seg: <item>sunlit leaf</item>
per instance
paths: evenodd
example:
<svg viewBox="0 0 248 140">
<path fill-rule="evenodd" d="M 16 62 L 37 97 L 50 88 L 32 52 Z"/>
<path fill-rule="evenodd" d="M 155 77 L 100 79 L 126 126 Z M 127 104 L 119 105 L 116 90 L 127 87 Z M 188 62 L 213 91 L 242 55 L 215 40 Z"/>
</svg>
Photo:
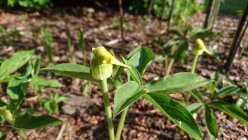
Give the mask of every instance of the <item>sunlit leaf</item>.
<svg viewBox="0 0 248 140">
<path fill-rule="evenodd" d="M 176 125 L 189 134 L 194 138 L 198 140 L 202 140 L 202 136 L 199 128 L 197 123 L 187 109 L 179 103 L 177 102 L 165 95 L 157 93 L 149 93 L 145 95 L 145 98 L 148 100 L 156 107 L 165 115 L 176 124 Z"/>
<path fill-rule="evenodd" d="M 213 139 L 217 139 L 218 137 L 218 126 L 217 122 L 216 117 L 215 117 L 213 112 L 212 109 L 207 106 L 205 106 L 205 122 L 209 133 L 212 138 L 213 136 Z"/>
<path fill-rule="evenodd" d="M 119 88 L 115 94 L 114 101 L 114 116 L 115 116 L 122 111 L 127 107 L 129 106 L 140 98 L 145 94 L 145 90 L 144 92 L 141 87 L 135 82 L 133 81 L 131 81 L 126 83 Z"/>
<path fill-rule="evenodd" d="M 208 83 L 210 81 L 200 76 L 187 72 L 182 72 L 176 74 L 170 75 L 166 77 L 156 81 L 154 81 L 146 85 L 147 92 L 152 92 L 167 93 L 171 93 L 188 91 L 202 86 Z"/>
</svg>

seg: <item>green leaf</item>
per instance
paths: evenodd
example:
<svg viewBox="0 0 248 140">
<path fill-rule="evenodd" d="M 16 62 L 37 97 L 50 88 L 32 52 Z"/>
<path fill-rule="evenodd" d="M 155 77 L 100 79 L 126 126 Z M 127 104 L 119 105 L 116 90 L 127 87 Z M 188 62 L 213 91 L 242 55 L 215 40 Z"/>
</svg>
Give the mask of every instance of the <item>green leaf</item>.
<svg viewBox="0 0 248 140">
<path fill-rule="evenodd" d="M 214 101 L 210 103 L 209 106 L 224 112 L 234 118 L 235 118 L 244 123 L 247 125 L 248 125 L 248 115 L 239 107 L 234 104 L 230 103 L 228 103 L 220 101 Z"/>
<path fill-rule="evenodd" d="M 206 29 L 202 29 L 198 28 L 200 29 L 194 29 L 191 34 L 192 35 L 190 35 L 192 40 L 194 40 L 198 38 L 214 37 L 221 36 L 221 33 L 219 32 L 214 32 L 210 30 Z"/>
<path fill-rule="evenodd" d="M 195 103 L 188 105 L 186 108 L 191 114 L 196 113 L 200 112 L 199 111 L 203 106 L 203 104 L 201 103 Z"/>
<path fill-rule="evenodd" d="M 22 51 L 15 53 L 13 56 L 3 62 L 0 67 L 0 80 L 4 79 L 6 77 L 17 70 L 21 67 L 29 61 L 27 60 L 30 60 L 33 54 L 33 51 Z"/>
<path fill-rule="evenodd" d="M 64 63 L 63 64 L 59 64 L 49 68 L 43 68 L 42 70 L 53 72 L 58 74 L 61 75 L 69 77 L 82 79 L 94 81 L 93 77 L 92 77 L 90 68 L 88 67 L 76 64 Z"/>
<path fill-rule="evenodd" d="M 204 85 L 208 83 L 210 81 L 200 76 L 187 72 L 182 72 L 176 74 L 170 75 L 166 77 L 156 81 L 154 81 L 146 85 L 147 92 L 152 92 L 167 93 L 171 93 L 188 91 L 199 87 Z"/>
<path fill-rule="evenodd" d="M 197 123 L 187 109 L 177 102 L 165 95 L 157 93 L 149 93 L 145 95 L 145 98 L 148 100 L 156 107 L 165 115 L 176 124 L 176 125 L 189 134 L 194 138 L 198 140 L 202 140 L 202 136 L 199 128 Z"/>
<path fill-rule="evenodd" d="M 195 89 L 191 91 L 191 93 L 196 100 L 201 103 L 204 103 L 203 95 L 202 94 L 199 90 Z"/>
<path fill-rule="evenodd" d="M 8 84 L 7 91 L 8 96 L 10 100 L 10 103 L 8 105 L 11 111 L 14 112 L 17 110 L 24 99 L 24 95 L 25 96 L 28 85 L 28 81 L 26 80 L 29 80 L 24 77 L 14 77 L 12 78 L 11 79 Z"/>
<path fill-rule="evenodd" d="M 240 92 L 240 88 L 239 88 L 236 86 L 231 85 L 229 86 L 223 87 L 223 88 L 218 91 L 219 92 L 214 93 L 214 96 L 217 97 L 224 98 L 224 97 L 236 94 L 239 94 Z"/>
<path fill-rule="evenodd" d="M 135 49 L 128 54 L 128 60 L 139 72 L 141 76 L 143 75 L 145 70 L 149 64 L 154 58 L 154 55 L 151 49 L 146 47 L 139 47 Z"/>
<path fill-rule="evenodd" d="M 210 83 L 206 85 L 206 87 L 210 92 L 211 93 L 213 94 L 217 89 L 218 83 L 219 85 L 220 77 L 220 73 L 219 72 L 215 72 L 211 74 L 211 78 L 212 82 L 210 82 Z"/>
<path fill-rule="evenodd" d="M 175 38 L 168 40 L 162 47 L 164 50 L 170 52 L 172 48 L 174 45 L 179 43 L 180 41 L 181 43 L 181 39 L 179 38 Z"/>
<path fill-rule="evenodd" d="M 122 111 L 127 107 L 134 103 L 136 101 L 144 95 L 145 93 L 137 83 L 133 81 L 130 81 L 121 86 L 117 91 L 114 98 L 114 116 L 115 116 Z"/>
<path fill-rule="evenodd" d="M 14 127 L 18 128 L 27 129 L 41 128 L 53 126 L 58 125 L 65 123 L 65 122 L 53 117 L 48 115 L 44 115 L 36 116 L 31 114 L 27 112 L 23 112 L 25 113 L 22 113 L 18 115 L 17 115 L 14 125 Z"/>
<path fill-rule="evenodd" d="M 55 80 L 47 80 L 42 78 L 38 76 L 33 76 L 31 83 L 33 84 L 37 92 L 41 91 L 40 90 L 40 87 L 49 87 L 58 88 L 62 87 L 62 85 L 59 81 Z"/>
<path fill-rule="evenodd" d="M 169 28 L 168 33 L 179 37 L 183 37 L 183 35 L 178 31 L 180 30 L 170 29 Z"/>
<path fill-rule="evenodd" d="M 141 87 L 142 85 L 142 79 L 138 71 L 130 62 L 123 58 L 124 63 L 130 67 L 129 69 L 128 67 L 128 70 L 133 80 L 139 84 Z"/>
<path fill-rule="evenodd" d="M 189 45 L 187 40 L 185 40 L 185 41 L 181 43 L 178 49 L 175 54 L 175 59 L 181 62 L 182 64 L 185 59 L 187 50 L 188 49 L 188 45 Z"/>
<path fill-rule="evenodd" d="M 248 96 L 246 95 L 247 96 L 243 96 L 239 97 L 239 98 L 236 103 L 236 105 L 244 109 L 248 110 Z"/>
<path fill-rule="evenodd" d="M 205 121 L 208 131 L 211 137 L 212 135 L 213 139 L 217 139 L 218 137 L 218 126 L 217 122 L 216 117 L 215 117 L 213 112 L 212 109 L 207 106 L 205 106 Z"/>
</svg>

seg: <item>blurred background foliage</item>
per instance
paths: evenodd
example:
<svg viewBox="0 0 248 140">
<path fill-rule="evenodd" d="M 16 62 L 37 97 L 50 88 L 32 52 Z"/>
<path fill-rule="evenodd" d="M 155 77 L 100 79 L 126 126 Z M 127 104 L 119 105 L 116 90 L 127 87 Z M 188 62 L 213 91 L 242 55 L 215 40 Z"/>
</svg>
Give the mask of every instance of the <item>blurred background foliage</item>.
<svg viewBox="0 0 248 140">
<path fill-rule="evenodd" d="M 23 8 L 35 10 L 43 10 L 47 9 L 52 6 L 61 6 L 72 5 L 84 5 L 86 6 L 93 5 L 104 8 L 107 5 L 116 9 L 118 9 L 118 1 L 116 0 L 74 0 L 70 1 L 66 0 L 0 0 L 1 7 L 6 6 L 12 8 Z M 150 12 L 157 17 L 161 18 L 165 20 L 168 18 L 172 2 L 172 0 L 123 0 L 123 8 L 127 11 L 137 14 L 145 14 L 149 13 L 149 9 L 150 7 Z M 175 5 L 173 13 L 173 18 L 179 18 L 181 14 L 182 15 L 186 17 L 190 16 L 196 12 L 200 10 L 204 10 L 204 8 L 210 0 L 175 0 Z M 237 15 L 239 11 L 243 9 L 247 1 L 245 0 L 223 0 L 223 2 L 220 9 L 221 11 L 227 14 L 233 14 Z M 163 12 L 163 9 L 164 5 L 165 7 Z M 198 4 L 200 3 L 198 2 L 202 3 L 204 4 Z M 153 3 L 151 6 L 151 2 Z"/>
</svg>

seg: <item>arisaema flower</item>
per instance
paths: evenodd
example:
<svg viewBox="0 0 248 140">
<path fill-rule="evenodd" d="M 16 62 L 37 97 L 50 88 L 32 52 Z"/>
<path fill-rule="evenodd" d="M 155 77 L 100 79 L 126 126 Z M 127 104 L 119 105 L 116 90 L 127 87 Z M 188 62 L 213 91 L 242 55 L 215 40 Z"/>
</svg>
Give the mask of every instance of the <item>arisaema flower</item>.
<svg viewBox="0 0 248 140">
<path fill-rule="evenodd" d="M 212 55 L 212 54 L 207 48 L 204 43 L 202 39 L 198 39 L 197 38 L 196 43 L 193 47 L 193 53 L 196 55 L 200 55 L 204 53 L 202 52 L 208 53 L 206 54 Z"/>
<path fill-rule="evenodd" d="M 110 77 L 113 71 L 113 65 L 119 65 L 117 66 L 127 67 L 127 68 L 129 67 L 118 60 L 108 51 L 102 46 L 98 46 L 100 47 L 94 48 L 92 49 L 93 57 L 91 60 L 91 69 L 92 77 L 97 80 L 102 80 L 106 79 Z"/>
</svg>

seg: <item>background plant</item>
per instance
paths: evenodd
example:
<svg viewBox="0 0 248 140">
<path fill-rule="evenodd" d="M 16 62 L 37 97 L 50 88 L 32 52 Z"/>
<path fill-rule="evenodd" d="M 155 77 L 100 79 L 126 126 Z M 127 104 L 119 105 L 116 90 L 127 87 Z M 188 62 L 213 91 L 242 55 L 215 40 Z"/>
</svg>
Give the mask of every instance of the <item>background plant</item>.
<svg viewBox="0 0 248 140">
<path fill-rule="evenodd" d="M 47 96 L 49 97 L 44 97 L 39 99 L 39 103 L 40 102 L 44 104 L 44 107 L 49 113 L 50 114 L 56 113 L 58 110 L 58 105 L 59 103 L 69 99 L 69 97 L 67 96 L 61 95 L 57 93 L 52 93 Z"/>
<path fill-rule="evenodd" d="M 48 56 L 49 62 L 52 63 L 53 61 L 53 56 L 52 47 L 52 43 L 53 39 L 51 31 L 50 32 L 49 28 L 45 27 L 41 27 L 39 33 L 39 37 L 43 44 L 44 44 L 46 52 Z"/>
<path fill-rule="evenodd" d="M 19 6 L 24 8 L 33 9 L 39 10 L 48 8 L 49 7 L 52 5 L 52 0 L 6 0 L 6 5 L 12 7 Z"/>
<path fill-rule="evenodd" d="M 0 77 L 1 83 L 6 83 L 7 81 L 7 96 L 9 99 L 8 103 L 1 100 L 0 101 L 0 115 L 2 119 L 2 123 L 4 122 L 9 123 L 7 124 L 11 126 L 10 130 L 14 130 L 18 133 L 20 137 L 24 140 L 28 139 L 24 131 L 26 129 L 31 129 L 38 128 L 47 127 L 64 123 L 64 122 L 58 119 L 48 115 L 35 115 L 34 116 L 30 110 L 20 109 L 21 105 L 24 100 L 27 90 L 27 88 L 30 83 L 32 76 L 29 68 L 26 73 L 22 74 L 18 74 L 10 75 L 12 74 L 27 63 L 32 57 L 33 55 L 33 51 L 20 51 L 15 54 L 11 57 L 3 62 L 2 63 L 0 67 Z M 9 129 L 8 128 L 7 130 L 6 130 L 2 132 L 9 131 Z"/>
<path fill-rule="evenodd" d="M 203 38 L 201 39 L 215 37 L 220 36 L 220 33 L 218 32 L 214 32 L 206 29 L 198 28 L 194 28 L 190 25 L 182 25 L 178 26 L 178 29 L 172 29 L 168 30 L 168 32 L 171 36 L 171 39 L 164 43 L 162 41 L 160 46 L 163 51 L 163 52 L 159 57 L 160 60 L 165 60 L 165 73 L 167 76 L 170 72 L 172 67 L 173 67 L 174 61 L 178 61 L 181 63 L 183 63 L 185 59 L 188 55 L 188 51 L 190 44 L 191 44 L 198 38 Z"/>
<path fill-rule="evenodd" d="M 223 99 L 229 96 L 236 95 L 242 95 L 243 89 L 240 88 L 232 83 L 228 82 L 229 83 L 222 86 L 220 86 L 221 82 L 221 77 L 220 73 L 216 72 L 211 75 L 211 78 L 212 82 L 208 83 L 206 86 L 209 92 L 210 96 L 207 96 L 203 97 L 205 94 L 197 90 L 193 90 L 191 93 L 193 96 L 198 102 L 190 105 L 189 104 L 188 108 L 191 112 L 192 113 L 197 113 L 201 111 L 202 109 L 205 113 L 205 123 L 207 127 L 210 136 L 214 139 L 218 138 L 218 126 L 217 121 L 215 115 L 213 111 L 218 110 L 225 113 L 230 116 L 237 119 L 246 125 L 247 125 L 248 115 L 239 107 L 233 103 L 227 102 L 226 103 Z"/>
<path fill-rule="evenodd" d="M 12 41 L 17 41 L 21 38 L 21 34 L 20 31 L 15 28 L 11 29 L 9 29 L 5 26 L 4 25 L 0 25 L 0 36 L 2 39 L 3 43 L 9 45 L 7 44 L 11 44 L 14 42 Z"/>
</svg>

